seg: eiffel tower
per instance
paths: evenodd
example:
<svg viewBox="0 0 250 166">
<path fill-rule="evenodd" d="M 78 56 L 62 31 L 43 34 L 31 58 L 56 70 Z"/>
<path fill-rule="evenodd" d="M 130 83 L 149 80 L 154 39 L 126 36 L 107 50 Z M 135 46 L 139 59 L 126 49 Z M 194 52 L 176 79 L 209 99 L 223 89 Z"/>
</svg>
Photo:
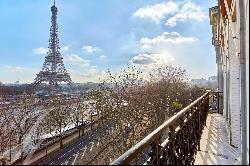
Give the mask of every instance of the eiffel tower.
<svg viewBox="0 0 250 166">
<path fill-rule="evenodd" d="M 57 89 L 60 84 L 64 82 L 65 83 L 70 84 L 73 82 L 72 81 L 69 74 L 66 69 L 63 63 L 63 58 L 60 53 L 59 50 L 60 50 L 59 43 L 58 33 L 57 16 L 57 8 L 55 5 L 55 0 L 54 0 L 54 4 L 51 8 L 52 15 L 51 20 L 52 26 L 51 24 L 50 33 L 50 37 L 47 55 L 45 58 L 45 61 L 43 65 L 42 69 L 37 75 L 34 81 L 34 84 L 48 83 L 51 89 Z"/>
</svg>

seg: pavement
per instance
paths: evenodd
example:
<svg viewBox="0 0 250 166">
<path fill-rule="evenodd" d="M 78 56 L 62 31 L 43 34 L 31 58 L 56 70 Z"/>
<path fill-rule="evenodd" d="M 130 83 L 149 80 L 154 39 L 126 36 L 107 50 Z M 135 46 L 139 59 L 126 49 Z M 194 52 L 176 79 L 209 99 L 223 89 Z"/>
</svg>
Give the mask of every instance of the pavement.
<svg viewBox="0 0 250 166">
<path fill-rule="evenodd" d="M 225 119 L 220 114 L 216 113 L 209 113 L 208 116 L 203 132 L 201 139 L 200 146 L 201 151 L 197 151 L 196 159 L 194 165 L 239 165 L 239 154 L 238 149 L 231 146 L 229 142 L 227 130 L 227 127 Z"/>
</svg>

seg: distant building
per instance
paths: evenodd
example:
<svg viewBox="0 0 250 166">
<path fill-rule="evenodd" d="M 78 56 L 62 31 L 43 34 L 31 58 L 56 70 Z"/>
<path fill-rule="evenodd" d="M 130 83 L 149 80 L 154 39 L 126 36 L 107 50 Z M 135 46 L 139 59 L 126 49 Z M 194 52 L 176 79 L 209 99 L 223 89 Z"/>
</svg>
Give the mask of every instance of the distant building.
<svg viewBox="0 0 250 166">
<path fill-rule="evenodd" d="M 224 99 L 219 103 L 221 112 L 226 120 L 228 125 L 229 132 L 230 144 L 239 149 L 241 156 L 242 164 L 249 164 L 249 0 L 218 0 L 218 5 L 209 9 L 209 13 L 210 19 L 210 23 L 212 27 L 212 44 L 214 45 L 216 52 L 216 60 L 218 71 L 218 88 L 220 92 L 223 92 L 220 97 Z"/>
<path fill-rule="evenodd" d="M 87 82 L 87 84 L 94 84 L 94 82 Z"/>
<path fill-rule="evenodd" d="M 20 81 L 15 81 L 14 84 L 17 85 L 21 84 Z"/>
<path fill-rule="evenodd" d="M 217 76 L 210 76 L 208 79 L 208 81 L 213 82 L 217 82 L 218 81 Z"/>
<path fill-rule="evenodd" d="M 207 83 L 207 80 L 203 78 L 199 79 L 193 79 L 192 78 L 191 83 L 196 84 L 203 84 Z"/>
<path fill-rule="evenodd" d="M 200 87 L 205 88 L 213 89 L 217 89 L 218 85 L 217 80 L 217 76 L 211 76 L 207 79 L 209 80 L 203 78 L 199 79 L 192 79 L 190 82 L 191 85 Z"/>
</svg>

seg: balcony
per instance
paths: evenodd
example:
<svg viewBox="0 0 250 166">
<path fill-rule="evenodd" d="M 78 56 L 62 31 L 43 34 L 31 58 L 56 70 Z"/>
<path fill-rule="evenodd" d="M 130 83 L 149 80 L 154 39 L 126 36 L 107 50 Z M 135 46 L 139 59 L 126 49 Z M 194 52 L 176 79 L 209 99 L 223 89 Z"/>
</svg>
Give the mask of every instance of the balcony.
<svg viewBox="0 0 250 166">
<path fill-rule="evenodd" d="M 208 114 L 206 125 L 204 128 L 202 136 L 200 142 L 200 151 L 197 152 L 195 161 L 194 165 L 240 165 L 239 158 L 239 153 L 237 148 L 233 148 L 229 143 L 227 127 L 225 126 L 226 122 L 221 115 L 217 113 L 212 113 L 214 114 Z"/>
<path fill-rule="evenodd" d="M 136 164 L 145 165 L 189 165 L 226 164 L 237 164 L 239 158 L 237 149 L 234 148 L 229 145 L 226 123 L 221 114 L 217 113 L 217 107 L 219 92 L 207 92 L 202 96 L 168 120 L 122 155 L 110 164 L 115 165 L 132 165 Z"/>
</svg>

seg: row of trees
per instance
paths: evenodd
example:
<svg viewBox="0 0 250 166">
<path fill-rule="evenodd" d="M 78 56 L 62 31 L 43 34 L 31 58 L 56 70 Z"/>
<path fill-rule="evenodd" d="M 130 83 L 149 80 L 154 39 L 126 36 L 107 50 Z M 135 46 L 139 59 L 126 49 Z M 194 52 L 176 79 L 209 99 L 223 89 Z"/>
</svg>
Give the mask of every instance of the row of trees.
<svg viewBox="0 0 250 166">
<path fill-rule="evenodd" d="M 28 94 L 33 94 L 35 91 L 35 85 L 30 84 L 26 84 L 16 85 L 15 84 L 11 85 L 7 85 L 0 83 L 0 95 L 6 95 L 4 96 L 10 95 L 8 96 L 15 95 L 20 95 L 24 93 L 24 92 Z"/>
<path fill-rule="evenodd" d="M 81 125 L 86 124 L 86 120 L 95 121 L 99 123 L 111 123 L 116 129 L 115 133 L 123 133 L 120 137 L 109 135 L 116 144 L 111 145 L 113 150 L 108 154 L 101 155 L 108 160 L 99 160 L 102 161 L 110 161 L 109 159 L 115 159 L 139 141 L 171 116 L 190 103 L 204 92 L 201 88 L 189 86 L 187 80 L 187 74 L 185 70 L 169 66 L 162 67 L 152 71 L 149 75 L 145 76 L 145 74 L 133 66 L 116 74 L 108 72 L 109 76 L 100 83 L 99 87 L 91 91 L 87 94 L 73 97 L 69 97 L 62 95 L 50 95 L 48 99 L 42 102 L 36 96 L 23 97 L 19 100 L 13 103 L 9 103 L 1 106 L 0 113 L 0 126 L 2 130 L 0 132 L 1 147 L 0 149 L 1 153 L 9 149 L 10 145 L 22 145 L 22 142 L 26 142 L 31 140 L 34 144 L 40 144 L 42 135 L 56 131 L 60 134 L 63 132 L 63 128 L 73 123 L 77 127 Z M 111 138 L 102 137 L 103 143 Z M 110 164 L 108 163 L 99 163 L 102 164 Z"/>
<path fill-rule="evenodd" d="M 90 112 L 91 104 L 90 102 L 83 102 L 87 100 L 87 99 L 81 96 L 69 97 L 62 95 L 52 95 L 46 100 L 41 99 L 36 96 L 25 94 L 27 95 L 21 95 L 17 97 L 9 99 L 5 98 L 0 100 L 1 104 L 0 111 L 0 154 L 5 156 L 10 154 L 11 159 L 11 153 L 7 151 L 11 149 L 13 154 L 20 153 L 21 157 L 31 149 L 37 147 L 46 139 L 45 135 L 52 134 L 48 137 L 63 134 L 64 128 L 70 125 L 75 124 L 76 127 L 87 122 L 85 121 L 87 120 L 91 121 L 93 113 Z"/>
<path fill-rule="evenodd" d="M 168 66 L 162 67 L 152 71 L 148 76 L 134 67 L 129 67 L 125 70 L 116 74 L 109 73 L 109 77 L 102 83 L 98 91 L 95 91 L 96 101 L 96 105 L 104 112 L 106 112 L 117 125 L 119 131 L 124 131 L 129 128 L 129 136 L 122 142 L 122 146 L 118 146 L 116 151 L 113 147 L 114 155 L 105 157 L 115 159 L 143 138 L 169 118 L 196 99 L 204 93 L 204 89 L 189 86 L 186 71 L 179 68 Z M 147 77 L 147 80 L 143 79 Z M 109 164 L 108 162 L 103 164 Z"/>
</svg>

